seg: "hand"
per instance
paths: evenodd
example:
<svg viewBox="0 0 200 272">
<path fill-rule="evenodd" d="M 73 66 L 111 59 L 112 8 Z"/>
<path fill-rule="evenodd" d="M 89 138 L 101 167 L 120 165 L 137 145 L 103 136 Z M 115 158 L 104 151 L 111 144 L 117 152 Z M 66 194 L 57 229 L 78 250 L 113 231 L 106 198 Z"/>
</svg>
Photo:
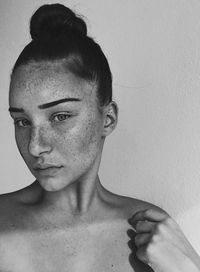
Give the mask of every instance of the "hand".
<svg viewBox="0 0 200 272">
<path fill-rule="evenodd" d="M 136 234 L 135 238 L 135 242 L 137 249 L 136 255 L 139 260 L 147 264 L 156 272 L 200 272 L 200 258 L 184 235 L 177 223 L 165 212 L 157 209 L 148 209 L 141 211 L 137 212 L 130 220 L 131 225 L 135 228 Z"/>
</svg>

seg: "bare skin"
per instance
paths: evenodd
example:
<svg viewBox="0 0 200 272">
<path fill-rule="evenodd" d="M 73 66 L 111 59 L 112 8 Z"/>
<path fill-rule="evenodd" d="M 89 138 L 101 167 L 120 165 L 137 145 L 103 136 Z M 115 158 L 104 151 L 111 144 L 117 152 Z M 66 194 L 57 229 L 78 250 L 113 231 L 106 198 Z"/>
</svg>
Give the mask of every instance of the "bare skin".
<svg viewBox="0 0 200 272">
<path fill-rule="evenodd" d="M 139 211 L 131 218 L 129 222 L 133 225 L 136 233 L 135 240 L 134 238 L 137 249 L 136 256 L 143 262 L 148 264 L 155 272 L 189 272 L 200 272 L 200 258 L 196 252 L 183 233 L 178 225 L 166 212 L 155 209 L 146 209 L 148 210 Z"/>
<path fill-rule="evenodd" d="M 31 185 L 19 191 L 9 194 L 0 197 L 0 214 L 2 219 L 2 223 L 0 229 L 0 271 L 19 272 L 65 271 L 74 272 L 81 271 L 85 272 L 96 271 L 98 272 L 103 271 L 107 272 L 116 271 L 152 271 L 149 267 L 138 260 L 135 256 L 135 249 L 132 229 L 127 220 L 135 212 L 145 208 L 153 207 L 152 205 L 141 201 L 115 195 L 107 191 L 99 184 L 97 189 L 98 193 L 98 200 L 94 200 L 97 204 L 84 213 L 77 211 L 73 214 L 66 210 L 61 209 L 57 207 L 43 203 L 43 190 L 37 181 Z"/>
<path fill-rule="evenodd" d="M 11 80 L 9 102 L 11 116 L 14 120 L 15 126 L 15 136 L 18 149 L 29 169 L 37 180 L 25 189 L 0 197 L 0 216 L 3 222 L 0 227 L 0 270 L 13 272 L 34 271 L 41 272 L 66 271 L 70 272 L 83 271 L 132 271 L 145 271 L 142 262 L 132 260 L 130 238 L 128 218 L 137 211 L 150 206 L 150 204 L 112 194 L 101 186 L 98 176 L 98 171 L 105 137 L 113 131 L 117 123 L 117 105 L 112 102 L 107 106 L 100 108 L 98 104 L 96 85 L 78 78 L 64 69 L 60 61 L 56 63 L 32 63 L 18 68 Z"/>
<path fill-rule="evenodd" d="M 101 184 L 98 176 L 98 172 L 105 138 L 115 129 L 117 122 L 117 105 L 113 102 L 100 108 L 97 97 L 97 87 L 95 83 L 85 81 L 66 71 L 60 60 L 56 62 L 34 62 L 18 67 L 12 76 L 9 96 L 10 112 L 15 124 L 15 136 L 18 149 L 29 169 L 36 179 L 34 183 L 26 188 L 16 192 L 0 196 L 0 271 L 7 272 L 52 272 L 56 271 L 79 272 L 101 272 L 127 272 L 132 271 L 141 272 L 152 271 L 151 266 L 155 272 L 198 272 L 199 257 L 194 251 L 176 223 L 168 220 L 169 216 L 159 208 L 142 201 L 116 195 L 106 190 Z M 180 258 L 179 263 L 174 256 Z"/>
</svg>

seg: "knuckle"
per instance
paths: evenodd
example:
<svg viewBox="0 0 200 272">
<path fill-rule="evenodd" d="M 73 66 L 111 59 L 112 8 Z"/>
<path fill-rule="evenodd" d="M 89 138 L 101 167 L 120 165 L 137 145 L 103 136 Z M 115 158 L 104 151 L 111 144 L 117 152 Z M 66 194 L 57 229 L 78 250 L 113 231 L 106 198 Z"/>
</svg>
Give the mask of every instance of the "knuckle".
<svg viewBox="0 0 200 272">
<path fill-rule="evenodd" d="M 148 261 L 148 256 L 146 254 L 146 249 L 145 248 L 141 248 L 137 250 L 136 253 L 137 258 L 143 262 L 147 263 Z"/>
<path fill-rule="evenodd" d="M 163 222 L 166 226 L 170 226 L 174 224 L 174 220 L 170 217 L 167 217 Z"/>
<path fill-rule="evenodd" d="M 134 241 L 135 239 L 135 244 L 137 247 L 140 243 L 140 239 L 141 239 L 140 235 L 136 235 Z"/>
<path fill-rule="evenodd" d="M 141 221 L 138 221 L 135 226 L 136 230 L 139 230 L 141 226 Z"/>
<path fill-rule="evenodd" d="M 145 216 L 150 216 L 152 214 L 153 210 L 154 209 L 149 208 L 151 209 L 147 209 L 144 213 Z"/>
<path fill-rule="evenodd" d="M 152 235 L 150 242 L 151 244 L 155 244 L 159 242 L 160 240 L 160 236 L 157 234 L 153 234 L 155 235 Z"/>
<path fill-rule="evenodd" d="M 157 224 L 155 228 L 155 233 L 157 234 L 161 234 L 165 232 L 166 228 L 165 223 L 163 222 L 161 222 Z"/>
</svg>

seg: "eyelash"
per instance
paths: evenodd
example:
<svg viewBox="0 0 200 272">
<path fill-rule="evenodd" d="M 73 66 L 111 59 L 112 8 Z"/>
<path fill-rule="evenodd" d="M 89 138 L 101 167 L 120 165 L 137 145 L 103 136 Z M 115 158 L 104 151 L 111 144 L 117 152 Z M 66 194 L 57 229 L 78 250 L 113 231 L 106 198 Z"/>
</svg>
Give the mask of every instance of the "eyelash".
<svg viewBox="0 0 200 272">
<path fill-rule="evenodd" d="M 19 120 L 14 120 L 14 125 L 20 127 L 26 127 L 24 125 L 20 125 L 20 122 L 23 122 L 24 120 L 29 121 L 25 119 L 21 119 Z"/>
<path fill-rule="evenodd" d="M 65 113 L 56 113 L 58 114 L 53 114 L 55 115 L 51 116 L 50 121 L 51 121 L 55 123 L 63 122 L 67 119 L 71 117 L 72 115 L 68 113 L 69 114 Z M 27 121 L 28 121 L 29 125 L 28 125 L 29 127 L 30 123 L 27 119 L 23 118 L 25 119 L 14 120 L 14 125 L 18 126 L 19 127 L 27 127 L 27 125 L 20 125 L 20 122 Z M 58 116 L 66 117 L 62 120 L 55 120 L 56 117 L 60 117 Z"/>
<path fill-rule="evenodd" d="M 73 115 L 71 115 L 68 113 L 56 113 L 58 114 L 54 114 L 51 118 L 52 121 L 55 122 L 62 122 L 66 120 L 67 119 L 72 116 Z M 60 117 L 58 116 L 65 116 L 65 119 L 58 121 L 52 120 L 56 117 Z"/>
</svg>

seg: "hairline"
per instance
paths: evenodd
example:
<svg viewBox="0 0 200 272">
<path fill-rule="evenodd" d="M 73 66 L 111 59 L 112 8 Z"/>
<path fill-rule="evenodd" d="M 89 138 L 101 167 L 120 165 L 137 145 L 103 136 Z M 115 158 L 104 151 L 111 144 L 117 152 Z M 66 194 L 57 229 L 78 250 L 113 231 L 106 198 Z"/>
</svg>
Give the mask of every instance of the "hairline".
<svg viewBox="0 0 200 272">
<path fill-rule="evenodd" d="M 37 60 L 31 59 L 25 63 L 23 63 L 16 67 L 12 72 L 10 77 L 10 81 L 11 81 L 13 76 L 18 69 L 31 65 L 30 66 L 37 68 L 40 68 L 41 66 L 48 67 L 52 67 L 56 65 L 63 68 L 63 72 L 72 74 L 74 76 L 90 84 L 93 88 L 93 91 L 96 86 L 96 104 L 100 114 L 102 115 L 104 107 L 108 104 L 104 105 L 101 105 L 100 100 L 98 96 L 98 92 L 99 84 L 98 79 L 96 78 L 93 80 L 85 79 L 77 75 L 67 67 L 68 62 L 67 64 L 68 59 L 72 58 L 73 57 L 73 53 L 72 55 L 68 57 L 58 58 L 54 60 L 44 60 L 46 59 Z"/>
</svg>

